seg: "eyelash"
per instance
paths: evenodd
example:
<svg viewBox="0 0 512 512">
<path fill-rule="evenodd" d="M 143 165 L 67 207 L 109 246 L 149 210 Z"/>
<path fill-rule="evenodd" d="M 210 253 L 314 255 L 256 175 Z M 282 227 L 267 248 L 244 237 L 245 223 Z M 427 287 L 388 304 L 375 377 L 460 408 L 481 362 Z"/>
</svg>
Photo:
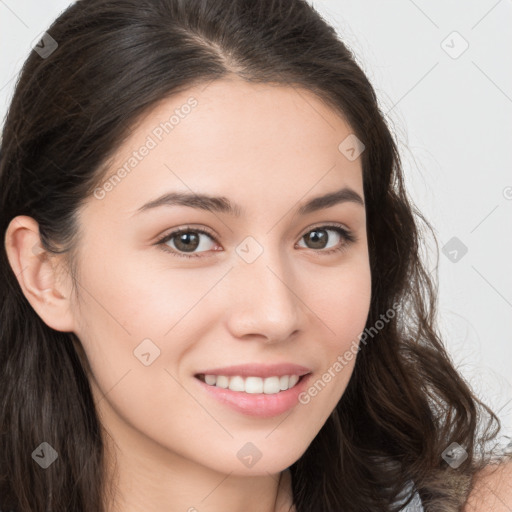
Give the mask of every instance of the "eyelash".
<svg viewBox="0 0 512 512">
<path fill-rule="evenodd" d="M 160 245 L 164 251 L 179 257 L 192 258 L 205 257 L 199 255 L 202 253 L 194 254 L 188 254 L 177 251 L 165 245 L 167 242 L 181 234 L 191 232 L 204 234 L 210 237 L 214 242 L 218 243 L 212 234 L 205 230 L 200 228 L 193 228 L 188 227 L 184 228 L 181 228 L 165 235 L 156 242 L 156 245 Z M 352 243 L 356 242 L 358 240 L 352 232 L 339 225 L 330 224 L 328 225 L 321 225 L 312 228 L 303 235 L 302 234 L 301 240 L 306 234 L 316 230 L 335 230 L 344 240 L 340 246 L 335 248 L 323 251 L 322 250 L 314 251 L 324 255 L 329 255 L 335 253 L 344 251 Z"/>
</svg>

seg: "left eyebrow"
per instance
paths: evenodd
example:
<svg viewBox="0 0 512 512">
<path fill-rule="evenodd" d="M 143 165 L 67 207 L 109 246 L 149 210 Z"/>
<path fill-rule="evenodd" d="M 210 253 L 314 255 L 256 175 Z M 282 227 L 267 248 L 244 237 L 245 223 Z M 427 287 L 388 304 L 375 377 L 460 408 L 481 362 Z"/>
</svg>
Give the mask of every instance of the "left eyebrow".
<svg viewBox="0 0 512 512">
<path fill-rule="evenodd" d="M 240 205 L 233 203 L 227 198 L 223 196 L 213 196 L 205 194 L 198 194 L 179 192 L 168 192 L 153 200 L 141 206 L 135 213 L 137 214 L 141 212 L 163 206 L 170 206 L 179 205 L 214 212 L 224 213 L 236 217 L 240 217 L 244 210 Z M 350 188 L 345 187 L 340 190 L 316 197 L 311 199 L 297 209 L 298 215 L 304 215 L 342 203 L 350 202 L 364 206 L 364 200 L 357 192 Z"/>
<path fill-rule="evenodd" d="M 298 215 L 304 215 L 323 209 L 328 208 L 341 203 L 350 202 L 361 205 L 362 207 L 366 206 L 362 198 L 357 192 L 350 188 L 345 187 L 338 191 L 337 191 L 313 198 L 303 205 L 298 208 Z"/>
</svg>

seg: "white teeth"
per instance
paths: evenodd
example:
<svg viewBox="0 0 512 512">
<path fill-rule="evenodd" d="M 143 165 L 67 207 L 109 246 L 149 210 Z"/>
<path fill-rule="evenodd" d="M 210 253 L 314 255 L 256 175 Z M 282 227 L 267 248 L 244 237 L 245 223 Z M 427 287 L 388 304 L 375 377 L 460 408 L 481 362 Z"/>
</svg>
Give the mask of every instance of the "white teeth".
<svg viewBox="0 0 512 512">
<path fill-rule="evenodd" d="M 258 393 L 263 393 L 263 379 L 259 377 L 247 377 L 245 380 L 245 392 L 253 394 Z"/>
<path fill-rule="evenodd" d="M 243 378 L 238 376 L 234 376 L 236 377 L 231 377 L 229 384 L 229 389 L 233 391 L 238 391 L 242 392 L 245 391 L 245 387 Z"/>
<path fill-rule="evenodd" d="M 233 376 L 233 377 L 218 375 L 205 375 L 204 380 L 206 384 L 232 390 L 232 391 L 241 392 L 252 394 L 262 393 L 267 394 L 275 394 L 293 387 L 296 385 L 300 377 L 296 375 L 274 376 L 266 378 Z"/>
<path fill-rule="evenodd" d="M 228 388 L 229 384 L 229 378 L 225 376 L 217 376 L 216 386 L 219 387 L 224 388 Z"/>
<path fill-rule="evenodd" d="M 289 381 L 289 386 L 290 388 L 296 385 L 299 379 L 300 378 L 296 375 L 291 375 Z"/>
<path fill-rule="evenodd" d="M 217 379 L 215 375 L 206 375 L 205 378 L 205 382 L 210 385 L 215 385 L 217 380 Z"/>
<path fill-rule="evenodd" d="M 279 392 L 280 390 L 280 381 L 279 377 L 269 377 L 271 378 L 266 378 L 263 383 L 263 392 L 266 394 L 274 394 Z"/>
</svg>

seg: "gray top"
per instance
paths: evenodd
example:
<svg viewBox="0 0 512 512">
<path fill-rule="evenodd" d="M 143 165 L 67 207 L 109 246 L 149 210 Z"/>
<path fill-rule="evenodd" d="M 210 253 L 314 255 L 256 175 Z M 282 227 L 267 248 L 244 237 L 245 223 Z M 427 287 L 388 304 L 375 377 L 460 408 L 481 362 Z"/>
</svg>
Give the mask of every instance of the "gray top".
<svg viewBox="0 0 512 512">
<path fill-rule="evenodd" d="M 424 509 L 421 503 L 421 501 L 418 494 L 416 492 L 413 499 L 407 506 L 406 506 L 401 509 L 401 512 L 424 512 Z"/>
<path fill-rule="evenodd" d="M 405 502 L 407 497 L 413 492 L 413 498 L 410 503 L 402 508 L 400 512 L 424 512 L 424 508 L 423 508 L 421 500 L 417 492 L 414 492 L 414 487 L 413 483 L 414 482 L 410 481 L 404 490 L 403 497 L 397 501 L 397 505 L 398 504 Z"/>
</svg>

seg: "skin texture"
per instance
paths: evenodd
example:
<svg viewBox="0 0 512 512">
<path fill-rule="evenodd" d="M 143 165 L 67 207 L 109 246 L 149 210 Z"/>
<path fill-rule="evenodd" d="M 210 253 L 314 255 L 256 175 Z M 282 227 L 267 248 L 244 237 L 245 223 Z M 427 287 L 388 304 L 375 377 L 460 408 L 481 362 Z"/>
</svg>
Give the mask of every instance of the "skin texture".
<svg viewBox="0 0 512 512">
<path fill-rule="evenodd" d="M 488 466 L 475 477 L 473 488 L 466 503 L 463 508 L 463 512 L 477 512 L 481 511 L 504 512 L 510 512 L 512 509 L 512 462 L 508 461 L 500 464 L 492 464 Z"/>
<path fill-rule="evenodd" d="M 142 160 L 101 199 L 92 196 L 81 208 L 79 217 L 81 237 L 78 249 L 78 299 L 73 296 L 71 279 L 59 257 L 51 257 L 31 251 L 38 241 L 37 222 L 23 215 L 13 219 L 5 236 L 9 259 L 29 302 L 46 324 L 57 330 L 77 333 L 91 367 L 90 381 L 109 449 L 111 471 L 116 458 L 118 495 L 111 511 L 271 512 L 289 510 L 291 491 L 289 472 L 281 473 L 301 456 L 321 428 L 345 390 L 356 360 L 352 359 L 311 401 L 271 418 L 252 418 L 209 398 L 193 375 L 203 369 L 249 363 L 295 363 L 311 368 L 314 383 L 350 347 L 364 329 L 370 305 L 371 285 L 364 206 L 349 201 L 300 217 L 295 210 L 311 198 L 348 186 L 364 198 L 361 159 L 349 160 L 337 147 L 352 131 L 347 123 L 310 92 L 289 87 L 246 83 L 238 79 L 226 79 L 193 88 L 162 101 L 136 125 L 111 162 L 107 177 L 119 169 L 157 127 L 192 96 L 199 102 Z M 226 196 L 245 210 L 239 218 L 180 206 L 164 206 L 137 214 L 138 207 L 169 190 Z M 155 243 L 160 237 L 182 227 L 207 229 L 213 238 L 201 233 L 197 259 L 174 256 Z M 318 248 L 304 235 L 331 222 L 341 224 L 357 238 L 349 244 L 333 230 L 324 231 L 327 248 Z M 133 353 L 143 339 L 151 339 L 161 354 L 147 367 Z M 235 250 L 250 235 L 264 251 L 252 262 L 244 261 Z M 241 463 L 236 453 L 249 441 L 262 453 L 261 459 L 250 468 Z M 346 243 L 345 250 L 330 254 L 321 253 Z M 176 238 L 166 246 L 178 250 Z"/>
</svg>

